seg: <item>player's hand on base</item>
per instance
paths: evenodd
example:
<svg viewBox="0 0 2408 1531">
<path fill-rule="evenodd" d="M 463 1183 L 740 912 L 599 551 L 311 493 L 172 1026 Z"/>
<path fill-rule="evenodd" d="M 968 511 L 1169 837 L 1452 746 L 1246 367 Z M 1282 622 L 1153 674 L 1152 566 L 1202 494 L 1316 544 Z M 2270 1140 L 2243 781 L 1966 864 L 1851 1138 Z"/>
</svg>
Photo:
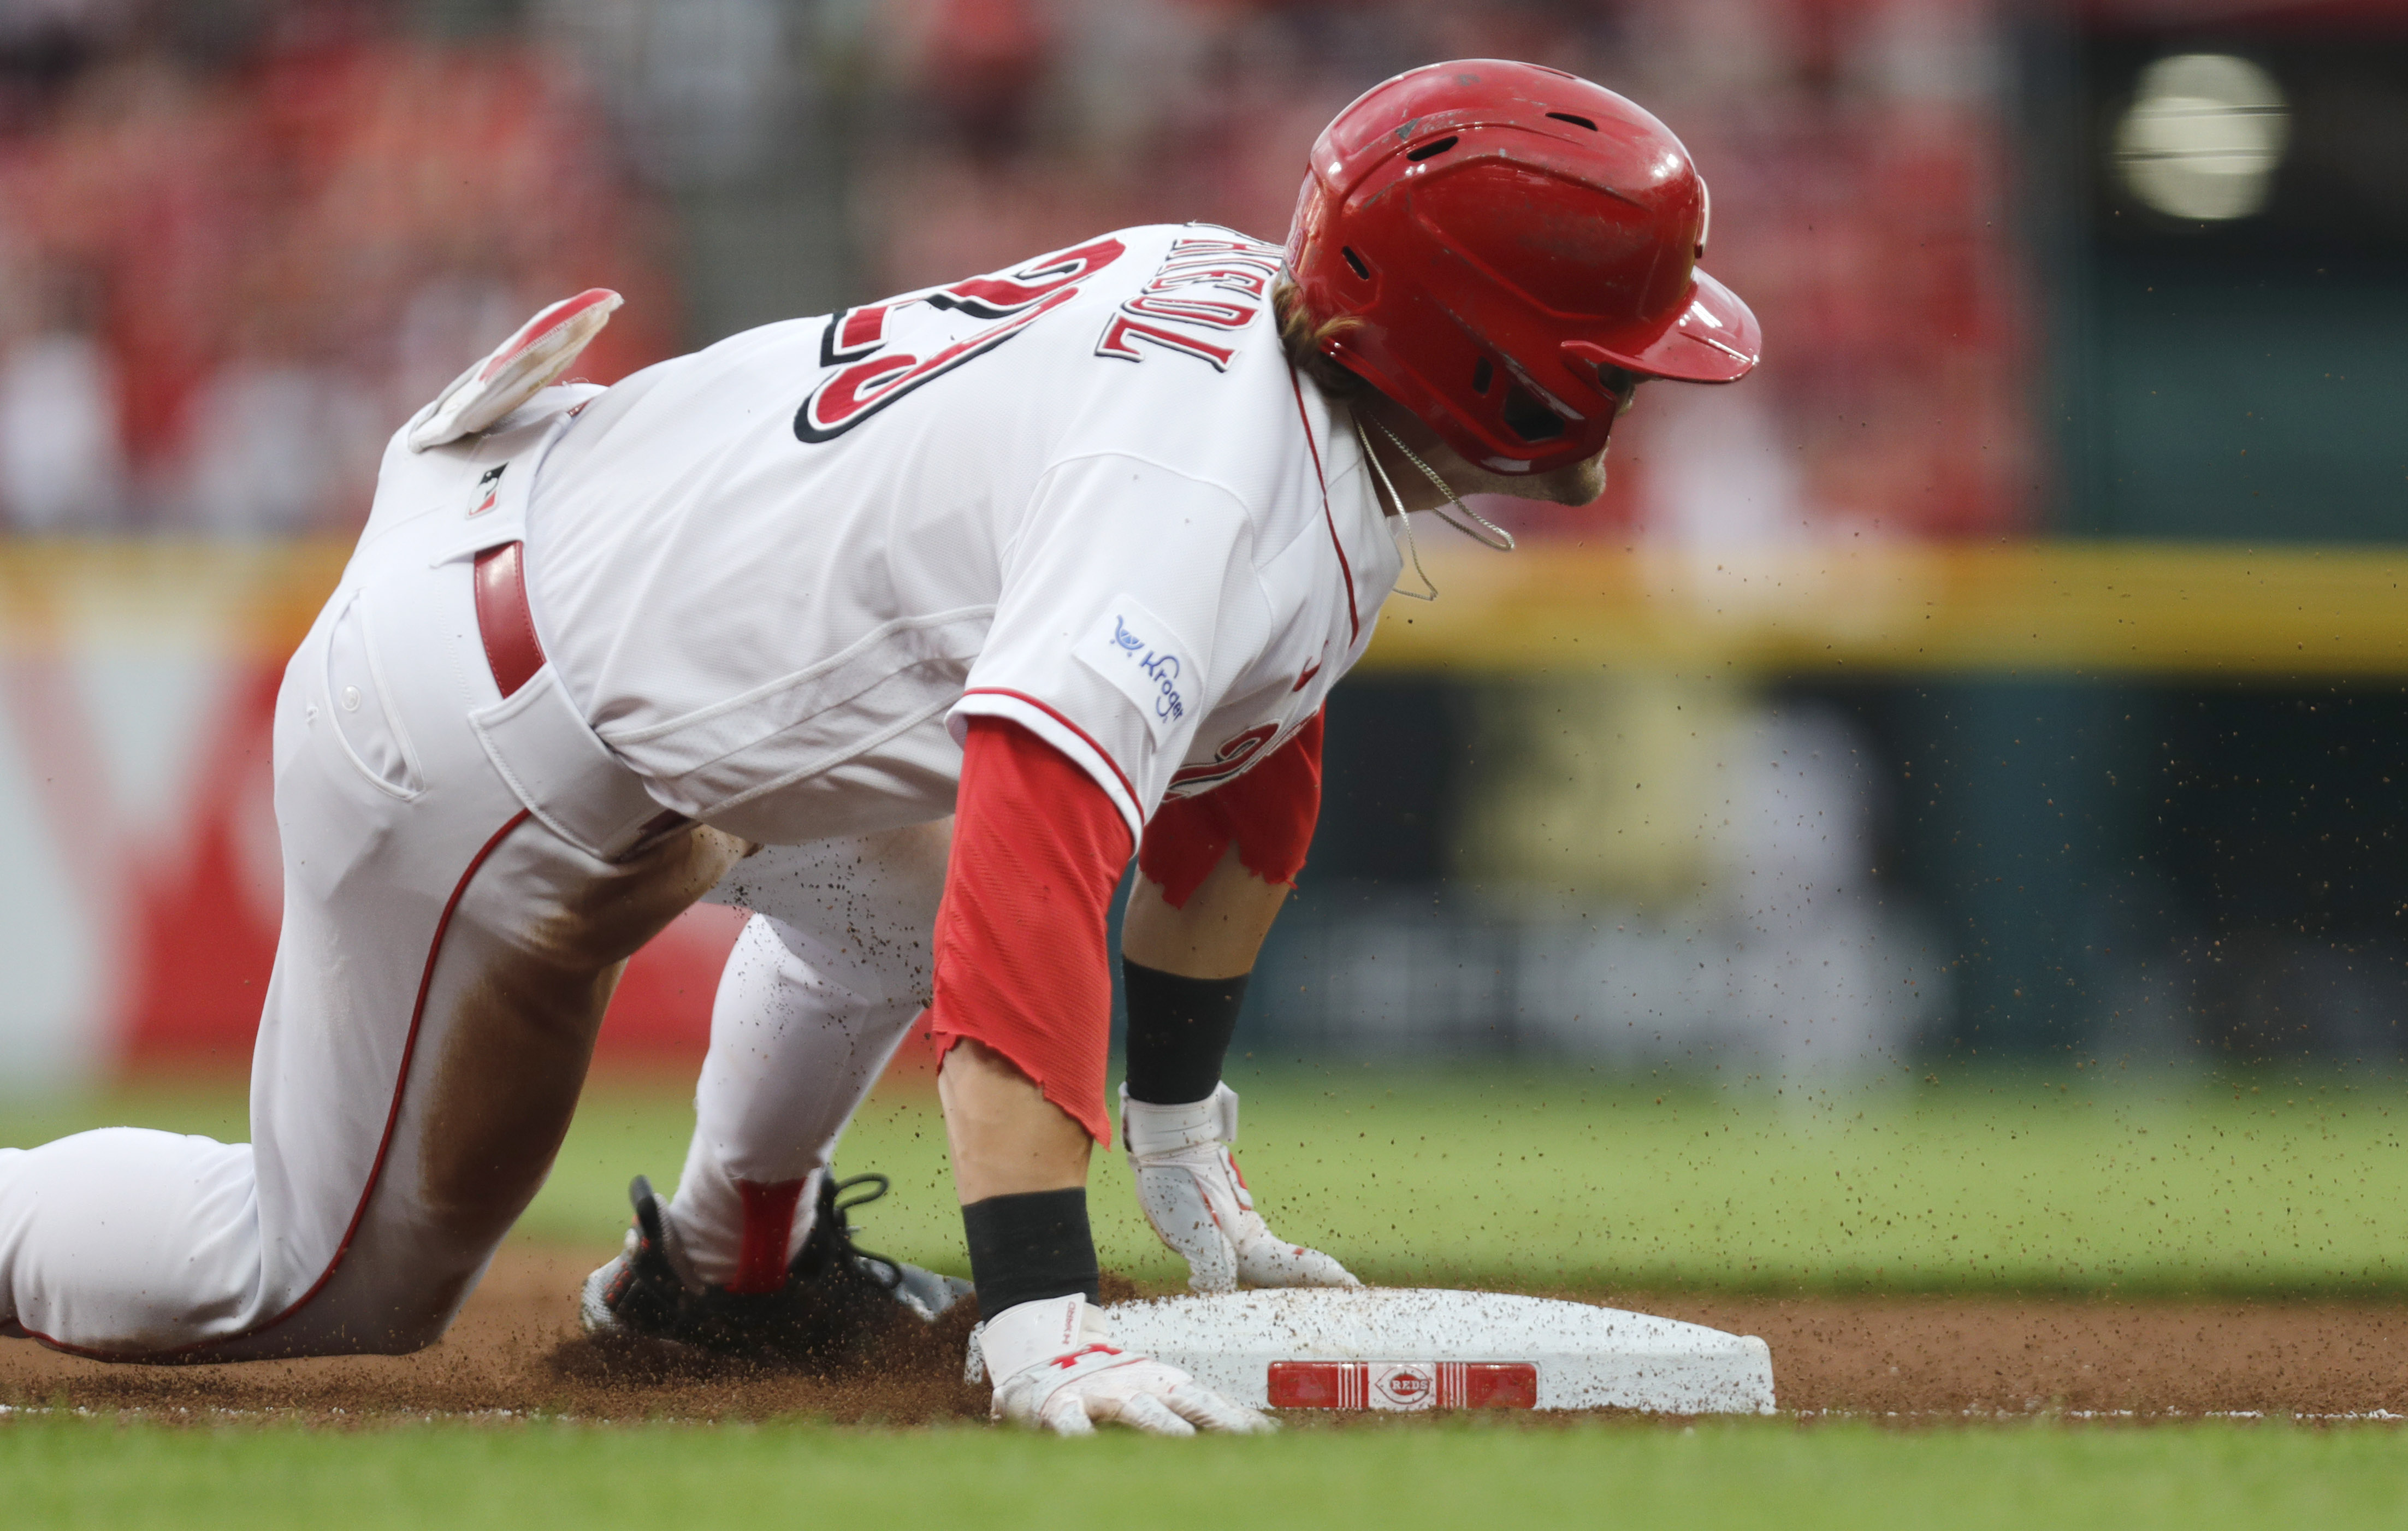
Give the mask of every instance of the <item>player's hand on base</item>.
<svg viewBox="0 0 2408 1531">
<path fill-rule="evenodd" d="M 1238 1095 L 1224 1083 L 1207 1101 L 1166 1108 L 1130 1100 L 1125 1085 L 1121 1093 L 1123 1138 L 1141 1209 L 1159 1238 L 1190 1265 L 1190 1286 L 1198 1293 L 1227 1292 L 1242 1284 L 1258 1287 L 1361 1286 L 1338 1260 L 1322 1252 L 1279 1238 L 1259 1215 L 1229 1146 L 1236 1138 Z"/>
<path fill-rule="evenodd" d="M 1090 1435 L 1098 1423 L 1115 1423 L 1160 1436 L 1193 1436 L 1199 1428 L 1232 1433 L 1270 1433 L 1278 1428 L 1270 1419 L 1197 1381 L 1182 1369 L 1113 1345 L 1103 1310 L 1075 1295 L 1016 1305 L 982 1325 L 973 1341 L 972 1379 L 982 1370 L 994 1382 L 992 1415 L 996 1419 L 1067 1436 Z"/>
</svg>

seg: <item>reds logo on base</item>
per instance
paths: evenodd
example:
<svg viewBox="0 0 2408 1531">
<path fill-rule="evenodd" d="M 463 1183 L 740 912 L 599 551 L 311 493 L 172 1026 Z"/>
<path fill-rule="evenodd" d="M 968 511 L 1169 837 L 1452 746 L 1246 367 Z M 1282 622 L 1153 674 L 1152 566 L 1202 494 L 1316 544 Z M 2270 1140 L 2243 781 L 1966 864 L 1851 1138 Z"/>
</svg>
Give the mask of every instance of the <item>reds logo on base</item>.
<svg viewBox="0 0 2408 1531">
<path fill-rule="evenodd" d="M 1386 1362 L 1331 1362 L 1288 1361 L 1268 1365 L 1266 1393 L 1270 1407 L 1284 1408 L 1410 1411 L 1459 1408 L 1537 1408 L 1538 1371 L 1534 1363 Z"/>
<path fill-rule="evenodd" d="M 1436 1403 L 1435 1366 L 1428 1365 L 1402 1365 L 1373 1368 L 1370 1376 L 1372 1407 L 1398 1410 L 1417 1410 L 1430 1409 Z"/>
</svg>

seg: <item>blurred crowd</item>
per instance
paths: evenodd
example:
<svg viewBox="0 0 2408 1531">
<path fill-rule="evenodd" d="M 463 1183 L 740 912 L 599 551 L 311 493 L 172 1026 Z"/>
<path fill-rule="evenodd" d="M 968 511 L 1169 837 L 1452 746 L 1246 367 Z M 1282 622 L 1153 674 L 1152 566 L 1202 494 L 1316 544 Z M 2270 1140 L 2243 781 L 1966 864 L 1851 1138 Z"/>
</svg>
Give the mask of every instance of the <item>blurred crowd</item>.
<svg viewBox="0 0 2408 1531">
<path fill-rule="evenodd" d="M 2001 22 L 1983 0 L 913 0 L 884 7 L 878 78 L 895 82 L 864 164 L 858 211 L 876 285 L 896 290 L 993 266 L 1108 226 L 1142 220 L 1205 219 L 1273 239 L 1284 235 L 1308 147 L 1326 120 L 1369 84 L 1430 59 L 1503 55 L 1553 64 L 1622 91 L 1664 118 L 1694 152 L 1714 197 L 1709 265 L 1754 304 L 1766 325 L 1768 365 L 1747 387 L 1711 397 L 1684 389 L 1647 397 L 1627 425 L 1609 498 L 1586 519 L 1548 512 L 1514 518 L 1519 531 L 1634 527 L 1645 535 L 1694 542 L 1780 543 L 1867 534 L 1952 536 L 2023 528 L 2033 511 L 2021 270 L 2008 206 L 2008 62 Z"/>
<path fill-rule="evenodd" d="M 673 345 L 660 240 L 612 170 L 602 113 L 578 74 L 536 48 L 440 46 L 372 8 L 308 7 L 236 8 L 23 0 L 0 9 L 0 511 L 33 533 L 157 531 L 227 536 L 285 535 L 351 528 L 365 517 L 381 443 L 399 422 L 544 300 L 605 281 L 643 298 L 595 365 L 624 369 Z"/>
<path fill-rule="evenodd" d="M 1668 389 L 1632 416 L 1607 502 L 1546 526 L 1712 543 L 1996 533 L 2027 525 L 2034 506 L 2022 265 L 2013 232 L 2004 34 L 1982 0 L 0 0 L 0 525 L 36 534 L 157 532 L 233 537 L 344 532 L 366 513 L 376 453 L 394 425 L 541 302 L 595 284 L 630 299 L 582 370 L 603 381 L 738 324 L 964 276 L 1131 222 L 1197 219 L 1280 236 L 1313 134 L 1350 97 L 1399 68 L 1447 56 L 1518 56 L 1583 73 L 1646 103 L 1687 141 L 1714 192 L 1710 265 L 1758 308 L 1769 341 L 1759 379 L 1707 402 Z"/>
</svg>

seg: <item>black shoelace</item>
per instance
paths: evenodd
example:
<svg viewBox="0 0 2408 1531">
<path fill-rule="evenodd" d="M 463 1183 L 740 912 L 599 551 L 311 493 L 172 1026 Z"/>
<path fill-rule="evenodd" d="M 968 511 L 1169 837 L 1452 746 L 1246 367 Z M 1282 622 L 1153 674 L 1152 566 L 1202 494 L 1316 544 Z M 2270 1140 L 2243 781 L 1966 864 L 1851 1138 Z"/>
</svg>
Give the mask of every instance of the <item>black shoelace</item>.
<svg viewBox="0 0 2408 1531">
<path fill-rule="evenodd" d="M 853 1241 L 848 1219 L 849 1211 L 883 1198 L 891 1189 L 891 1178 L 875 1171 L 832 1182 L 828 1195 L 827 1217 L 830 1236 L 836 1240 L 840 1255 L 853 1260 L 890 1293 L 900 1286 L 904 1278 L 899 1261 L 860 1248 Z M 846 1193 L 867 1184 L 872 1187 L 864 1194 L 843 1200 Z M 882 1274 L 872 1268 L 882 1267 Z"/>
</svg>

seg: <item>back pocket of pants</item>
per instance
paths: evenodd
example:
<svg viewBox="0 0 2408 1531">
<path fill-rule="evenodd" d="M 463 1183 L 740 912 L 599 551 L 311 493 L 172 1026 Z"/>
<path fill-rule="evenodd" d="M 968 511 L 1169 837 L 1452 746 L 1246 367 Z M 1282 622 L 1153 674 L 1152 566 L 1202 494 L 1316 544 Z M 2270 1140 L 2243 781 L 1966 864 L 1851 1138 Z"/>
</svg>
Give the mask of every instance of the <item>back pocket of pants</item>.
<svg viewBox="0 0 2408 1531">
<path fill-rule="evenodd" d="M 415 796 L 424 786 L 407 737 L 389 704 L 380 679 L 364 598 L 356 593 L 331 629 L 326 660 L 326 696 L 328 710 L 352 763 L 379 787 L 400 797 Z"/>
</svg>

